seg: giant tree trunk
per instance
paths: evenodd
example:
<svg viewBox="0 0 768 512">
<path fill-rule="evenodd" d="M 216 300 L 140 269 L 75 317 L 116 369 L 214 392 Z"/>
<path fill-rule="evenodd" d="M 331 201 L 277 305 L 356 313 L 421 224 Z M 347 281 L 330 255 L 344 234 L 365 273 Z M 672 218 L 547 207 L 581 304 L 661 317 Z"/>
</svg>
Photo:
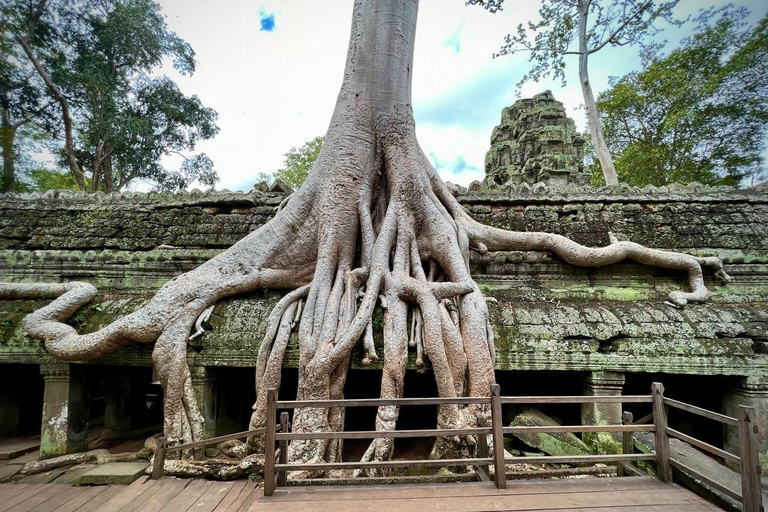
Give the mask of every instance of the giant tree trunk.
<svg viewBox="0 0 768 512">
<path fill-rule="evenodd" d="M 469 216 L 450 193 L 421 150 L 415 136 L 411 104 L 412 59 L 418 1 L 410 0 L 356 0 L 343 83 L 320 155 L 303 186 L 282 205 L 274 218 L 226 251 L 197 268 L 170 281 L 142 308 L 95 333 L 80 335 L 64 322 L 95 295 L 95 287 L 84 283 L 50 284 L 0 284 L 0 297 L 59 298 L 24 318 L 25 333 L 45 342 L 47 350 L 60 359 L 81 360 L 100 357 L 130 343 L 154 343 L 153 360 L 165 392 L 165 434 L 171 444 L 200 439 L 203 429 L 186 361 L 186 343 L 197 318 L 221 298 L 267 288 L 291 290 L 272 311 L 258 355 L 256 373 L 257 400 L 251 422 L 252 428 L 274 423 L 275 418 L 265 418 L 265 390 L 279 386 L 284 353 L 294 325 L 299 325 L 298 399 L 341 399 L 352 349 L 362 339 L 367 362 L 384 356 L 381 397 L 402 397 L 408 346 L 414 346 L 420 359 L 429 357 L 440 396 L 487 396 L 494 381 L 494 347 L 485 300 L 469 272 L 469 250 L 549 250 L 573 265 L 600 266 L 631 258 L 643 263 L 688 271 L 691 292 L 671 292 L 669 300 L 681 307 L 691 300 L 704 300 L 708 293 L 703 281 L 702 266 L 711 266 L 726 280 L 720 260 L 648 249 L 634 243 L 614 241 L 606 248 L 587 248 L 559 235 L 534 232 L 511 232 L 480 225 Z M 294 430 L 317 432 L 343 429 L 344 410 L 304 409 L 295 412 Z M 341 443 L 309 441 L 290 444 L 289 459 L 304 461 L 339 460 Z M 438 427 L 453 428 L 475 424 L 478 417 L 488 413 L 481 407 L 462 408 L 448 404 L 438 411 Z M 384 354 L 378 354 L 373 344 L 372 316 L 377 303 L 384 308 Z M 451 455 L 471 447 L 472 439 L 445 439 L 434 444 L 433 457 Z M 365 459 L 387 459 L 392 453 L 392 439 L 376 439 L 366 452 Z M 399 410 L 383 406 L 377 413 L 376 430 L 394 430 Z M 260 438 L 248 440 L 252 450 L 263 448 Z"/>
<path fill-rule="evenodd" d="M 606 184 L 610 186 L 618 185 L 617 175 L 610 151 L 605 141 L 588 72 L 588 64 L 589 52 L 587 42 L 587 22 L 589 2 L 581 1 L 579 5 L 579 75 L 585 106 L 587 119 L 594 148 L 602 169 Z"/>
<path fill-rule="evenodd" d="M 2 175 L 2 182 L 0 188 L 0 192 L 9 192 L 13 191 L 15 183 L 15 162 L 14 145 L 16 132 L 17 128 L 9 122 L 7 112 L 4 111 L 2 117 L 2 123 L 0 127 L 0 145 L 2 149 L 3 170 Z"/>
</svg>

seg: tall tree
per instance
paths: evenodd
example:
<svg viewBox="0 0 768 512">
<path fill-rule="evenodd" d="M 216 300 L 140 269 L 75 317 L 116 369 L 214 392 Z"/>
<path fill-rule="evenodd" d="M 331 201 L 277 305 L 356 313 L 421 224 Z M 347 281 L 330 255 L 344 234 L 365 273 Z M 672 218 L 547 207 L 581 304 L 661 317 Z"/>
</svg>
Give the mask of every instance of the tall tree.
<svg viewBox="0 0 768 512">
<path fill-rule="evenodd" d="M 259 179 L 268 182 L 279 179 L 294 190 L 298 189 L 306 179 L 309 173 L 320 153 L 323 143 L 324 137 L 320 135 L 306 142 L 300 147 L 293 147 L 284 155 L 283 166 L 272 174 L 260 173 Z"/>
<path fill-rule="evenodd" d="M 344 78 L 321 152 L 304 184 L 270 221 L 212 260 L 170 281 L 143 307 L 94 333 L 80 335 L 64 321 L 97 293 L 88 283 L 0 285 L 0 297 L 58 297 L 24 319 L 24 332 L 45 342 L 49 351 L 60 358 L 82 360 L 101 356 L 132 343 L 154 343 L 153 360 L 165 392 L 165 434 L 172 444 L 202 437 L 203 429 L 187 362 L 186 342 L 198 316 L 223 297 L 269 288 L 289 290 L 271 312 L 257 359 L 256 376 L 257 396 L 251 426 L 271 425 L 276 419 L 266 417 L 266 389 L 279 387 L 284 354 L 293 328 L 298 320 L 299 369 L 297 398 L 301 400 L 342 398 L 353 347 L 362 339 L 366 363 L 379 358 L 372 336 L 374 307 L 379 303 L 384 307 L 382 398 L 402 397 L 409 342 L 424 349 L 429 357 L 439 396 L 488 396 L 495 378 L 493 365 L 495 353 L 486 300 L 470 273 L 469 250 L 549 250 L 574 265 L 600 266 L 631 258 L 643 263 L 687 271 L 691 290 L 671 292 L 668 300 L 679 306 L 708 297 L 701 267 L 710 267 L 726 280 L 720 260 L 645 248 L 637 244 L 616 241 L 604 248 L 587 248 L 559 235 L 537 232 L 513 232 L 482 225 L 470 217 L 437 174 L 417 142 L 411 105 L 414 42 L 418 2 L 413 0 L 355 0 Z M 298 431 L 324 432 L 344 429 L 344 409 L 305 408 L 296 410 L 292 427 Z M 341 460 L 341 444 L 323 440 L 290 443 L 288 458 L 305 461 Z M 444 405 L 438 412 L 438 428 L 460 428 L 488 415 L 488 407 Z M 392 438 L 374 439 L 363 458 L 367 460 L 387 459 L 393 454 Z M 376 430 L 395 430 L 399 409 L 382 406 L 377 413 Z M 443 437 L 435 443 L 434 456 L 450 456 L 471 445 Z M 259 450 L 259 439 L 251 439 L 250 446 Z"/>
<path fill-rule="evenodd" d="M 579 77 L 589 129 L 606 184 L 618 185 L 618 178 L 610 152 L 603 136 L 596 103 L 589 75 L 589 58 L 609 46 L 635 45 L 646 51 L 655 47 L 649 36 L 657 34 L 659 30 L 654 24 L 660 19 L 672 24 L 680 24 L 671 13 L 679 0 L 656 2 L 652 0 L 542 0 L 538 22 L 518 25 L 516 33 L 507 35 L 504 44 L 494 57 L 528 51 L 532 67 L 522 78 L 519 85 L 530 80 L 536 81 L 551 76 L 565 85 L 565 58 L 570 55 L 577 55 Z M 505 0 L 467 0 L 468 5 L 479 5 L 494 13 L 502 9 Z"/>
<path fill-rule="evenodd" d="M 708 184 L 722 183 L 736 185 L 746 176 L 757 176 L 764 170 L 762 159 L 768 127 L 768 26 L 768 17 L 764 17 L 755 27 L 747 27 L 744 21 L 749 13 L 744 10 L 727 10 L 717 13 L 715 24 L 707 25 L 713 13 L 705 12 L 700 19 L 702 24 L 682 46 L 665 57 L 652 60 L 645 69 L 611 81 L 611 88 L 598 96 L 598 104 L 607 142 L 616 159 L 617 171 L 624 181 L 637 185 L 700 182 Z"/>
<path fill-rule="evenodd" d="M 90 175 L 90 190 L 117 191 L 136 178 L 148 179 L 164 189 L 183 188 L 195 179 L 206 185 L 213 185 L 218 178 L 206 154 L 192 154 L 198 141 L 213 137 L 218 131 L 215 111 L 203 105 L 197 97 L 186 97 L 169 78 L 155 79 L 150 77 L 165 58 L 172 59 L 175 69 L 185 74 L 193 74 L 195 66 L 194 53 L 189 45 L 167 28 L 159 6 L 152 0 L 108 0 L 48 1 L 12 0 L 10 9 L 22 23 L 17 23 L 17 41 L 51 95 L 60 106 L 64 137 L 63 153 L 66 163 L 83 191 L 86 187 L 86 176 Z M 180 170 L 168 170 L 161 164 L 161 157 L 178 153 L 185 158 Z"/>
</svg>

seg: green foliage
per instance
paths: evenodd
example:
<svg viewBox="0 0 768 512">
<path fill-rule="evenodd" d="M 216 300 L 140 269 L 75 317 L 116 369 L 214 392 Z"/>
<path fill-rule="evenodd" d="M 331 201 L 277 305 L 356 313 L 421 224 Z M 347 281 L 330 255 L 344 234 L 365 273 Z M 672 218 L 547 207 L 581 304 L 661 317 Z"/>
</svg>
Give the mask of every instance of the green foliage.
<svg viewBox="0 0 768 512">
<path fill-rule="evenodd" d="M 730 9 L 708 11 L 699 16 L 700 29 L 679 48 L 663 58 L 657 57 L 649 62 L 644 70 L 611 80 L 611 88 L 598 96 L 598 102 L 605 138 L 614 155 L 617 172 L 625 181 L 638 186 L 693 182 L 736 185 L 746 176 L 756 179 L 765 169 L 761 158 L 768 129 L 768 83 L 765 79 L 768 73 L 768 15 L 751 29 L 744 26 L 745 11 Z"/>
<path fill-rule="evenodd" d="M 28 170 L 24 179 L 27 190 L 34 190 L 43 192 L 49 190 L 69 190 L 78 191 L 78 186 L 73 174 L 42 168 Z"/>
<path fill-rule="evenodd" d="M 306 142 L 300 147 L 292 147 L 284 156 L 283 167 L 270 175 L 263 173 L 259 174 L 259 179 L 264 181 L 271 182 L 278 178 L 288 185 L 294 190 L 298 190 L 307 177 L 322 148 L 324 136 L 318 136 Z"/>
<path fill-rule="evenodd" d="M 209 156 L 194 153 L 198 141 L 212 138 L 218 131 L 215 111 L 203 105 L 199 98 L 185 96 L 170 78 L 155 74 L 165 59 L 170 59 L 181 74 L 193 74 L 195 67 L 194 51 L 188 44 L 168 29 L 159 5 L 154 0 L 50 0 L 35 27 L 31 44 L 51 79 L 68 100 L 74 126 L 75 154 L 81 169 L 92 176 L 93 189 L 118 190 L 137 179 L 153 182 L 159 189 L 170 190 L 186 187 L 194 180 L 211 187 L 218 179 Z M 3 28 L 3 40 L 12 42 L 29 29 L 32 10 L 28 0 L 10 0 L 4 10 L 10 21 Z M 161 162 L 163 157 L 172 154 L 182 155 L 183 164 L 177 169 L 168 169 Z M 61 167 L 66 166 L 60 140 L 51 151 L 61 155 Z M 62 120 L 57 118 L 57 128 L 61 128 Z"/>
<path fill-rule="evenodd" d="M 649 38 L 660 31 L 653 23 L 661 19 L 675 25 L 682 24 L 672 16 L 672 10 L 680 0 L 673 0 L 656 3 L 650 0 L 594 0 L 586 2 L 569 0 L 542 0 L 539 12 L 539 20 L 535 23 L 519 24 L 514 34 L 508 34 L 496 57 L 521 52 L 528 52 L 532 68 L 519 80 L 518 89 L 524 83 L 552 77 L 560 80 L 562 85 L 566 85 L 565 68 L 565 56 L 581 54 L 579 35 L 579 18 L 581 14 L 586 18 L 584 47 L 589 57 L 607 46 L 638 45 L 644 53 L 656 48 Z M 493 13 L 503 9 L 504 0 L 466 0 L 467 5 L 478 5 Z"/>
</svg>

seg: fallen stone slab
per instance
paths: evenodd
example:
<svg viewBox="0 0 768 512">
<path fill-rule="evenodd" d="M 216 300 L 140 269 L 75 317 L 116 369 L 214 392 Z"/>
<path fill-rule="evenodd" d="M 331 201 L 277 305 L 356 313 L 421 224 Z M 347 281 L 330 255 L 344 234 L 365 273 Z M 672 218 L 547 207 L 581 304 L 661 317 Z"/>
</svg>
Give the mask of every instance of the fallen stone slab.
<svg viewBox="0 0 768 512">
<path fill-rule="evenodd" d="M 24 477 L 17 483 L 28 484 L 47 484 L 52 482 L 64 474 L 66 470 L 59 469 L 55 469 L 48 472 L 40 473 Z"/>
<path fill-rule="evenodd" d="M 73 468 L 67 471 L 61 476 L 52 483 L 58 484 L 71 485 L 80 485 L 80 480 L 83 475 L 90 471 L 94 469 L 99 466 L 95 465 L 87 465 L 80 467 Z"/>
<path fill-rule="evenodd" d="M 585 443 L 572 433 L 523 433 L 514 435 L 526 444 L 549 455 L 558 456 L 589 455 L 594 454 Z M 536 409 L 526 409 L 517 415 L 510 424 L 511 427 L 536 426 L 560 426 L 560 424 L 552 418 Z"/>
<path fill-rule="evenodd" d="M 148 466 L 148 462 L 114 462 L 101 465 L 81 475 L 79 481 L 79 485 L 108 485 L 112 484 L 119 485 L 126 485 L 130 484 L 142 476 Z"/>
</svg>

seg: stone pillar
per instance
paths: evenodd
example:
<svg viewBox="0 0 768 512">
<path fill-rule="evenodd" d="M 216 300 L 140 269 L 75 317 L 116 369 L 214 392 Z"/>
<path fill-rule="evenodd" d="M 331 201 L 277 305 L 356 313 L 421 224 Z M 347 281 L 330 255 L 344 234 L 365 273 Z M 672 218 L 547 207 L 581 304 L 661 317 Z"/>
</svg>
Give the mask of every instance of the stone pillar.
<svg viewBox="0 0 768 512">
<path fill-rule="evenodd" d="M 41 364 L 41 372 L 45 381 L 40 448 L 40 457 L 43 459 L 87 450 L 89 395 L 82 369 L 77 366 L 65 363 Z"/>
<path fill-rule="evenodd" d="M 584 380 L 583 395 L 588 396 L 618 396 L 622 394 L 623 387 L 625 380 L 624 374 L 620 372 L 600 371 L 588 372 Z M 583 425 L 595 425 L 622 424 L 622 403 L 583 403 L 581 413 Z M 620 434 L 606 433 L 583 433 L 583 440 L 587 445 L 598 453 L 621 453 Z"/>
<path fill-rule="evenodd" d="M 754 408 L 756 412 L 756 420 L 759 431 L 758 437 L 760 456 L 760 461 L 764 475 L 768 470 L 768 376 L 761 377 L 746 377 L 742 379 L 735 385 L 723 391 L 722 406 L 723 414 L 733 417 L 738 418 L 740 405 L 746 405 Z M 727 426 L 724 429 L 724 448 L 737 456 L 739 452 L 738 443 L 738 428 Z"/>
<path fill-rule="evenodd" d="M 215 376 L 211 374 L 206 366 L 190 366 L 193 387 L 195 392 L 195 397 L 205 422 L 204 427 L 204 434 L 205 438 L 211 438 L 216 436 L 216 401 Z"/>
</svg>

